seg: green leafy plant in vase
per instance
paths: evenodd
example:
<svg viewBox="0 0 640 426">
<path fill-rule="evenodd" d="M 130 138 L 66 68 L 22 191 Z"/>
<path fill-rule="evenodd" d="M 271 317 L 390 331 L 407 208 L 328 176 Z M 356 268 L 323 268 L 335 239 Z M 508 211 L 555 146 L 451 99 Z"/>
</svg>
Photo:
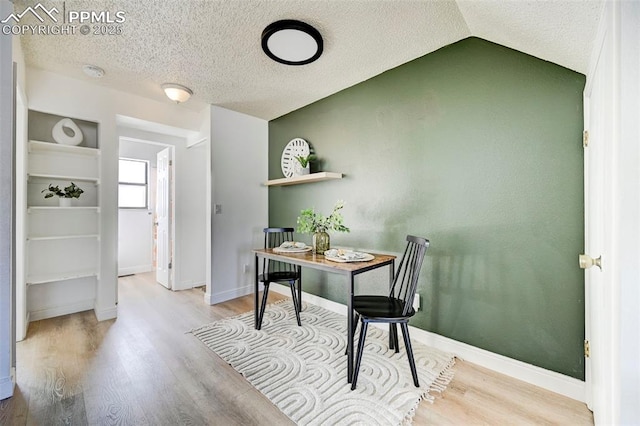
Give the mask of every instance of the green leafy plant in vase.
<svg viewBox="0 0 640 426">
<path fill-rule="evenodd" d="M 340 211 L 344 206 L 344 201 L 338 201 L 335 205 L 330 215 L 326 216 L 316 213 L 314 209 L 306 209 L 302 210 L 297 220 L 298 227 L 297 231 L 300 233 L 309 233 L 313 234 L 312 239 L 313 252 L 317 254 L 322 254 L 330 248 L 330 242 L 329 231 L 344 232 L 350 232 L 349 228 L 343 224 L 343 217 Z"/>
<path fill-rule="evenodd" d="M 296 156 L 295 159 L 297 160 L 299 167 L 296 167 L 294 171 L 296 175 L 305 175 L 310 173 L 310 162 L 315 159 L 315 155 L 311 154 L 305 156 Z"/>
<path fill-rule="evenodd" d="M 70 206 L 71 198 L 79 198 L 84 191 L 74 183 L 71 181 L 70 185 L 61 189 L 58 185 L 49 184 L 48 188 L 46 188 L 40 192 L 45 193 L 44 197 L 45 199 L 54 197 L 55 196 L 59 196 L 60 206 Z"/>
</svg>

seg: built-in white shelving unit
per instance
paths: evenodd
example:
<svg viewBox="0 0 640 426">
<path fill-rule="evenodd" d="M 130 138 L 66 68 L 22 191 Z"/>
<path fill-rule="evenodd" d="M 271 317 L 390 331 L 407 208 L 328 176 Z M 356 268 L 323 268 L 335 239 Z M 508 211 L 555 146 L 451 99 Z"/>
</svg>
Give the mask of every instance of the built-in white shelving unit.
<svg viewBox="0 0 640 426">
<path fill-rule="evenodd" d="M 56 143 L 51 136 L 53 125 L 64 117 L 53 114 L 29 111 L 27 156 L 26 160 L 27 204 L 26 208 L 25 283 L 28 287 L 27 311 L 37 318 L 47 317 L 48 313 L 65 314 L 73 312 L 79 305 L 86 306 L 87 300 L 95 299 L 100 267 L 100 199 L 99 195 L 100 175 L 100 153 L 98 141 L 98 123 L 73 119 L 83 132 L 82 146 L 70 146 Z M 57 196 L 45 199 L 43 192 L 51 184 L 64 188 L 72 182 L 79 186 L 85 192 L 77 199 L 71 199 L 72 205 L 61 207 Z"/>
</svg>

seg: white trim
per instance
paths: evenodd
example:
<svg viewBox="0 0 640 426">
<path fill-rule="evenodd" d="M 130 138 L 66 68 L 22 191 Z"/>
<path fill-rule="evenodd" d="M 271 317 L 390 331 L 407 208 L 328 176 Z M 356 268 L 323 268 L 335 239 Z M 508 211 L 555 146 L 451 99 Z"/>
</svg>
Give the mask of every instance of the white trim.
<svg viewBox="0 0 640 426">
<path fill-rule="evenodd" d="M 28 312 L 26 314 L 26 318 L 24 324 L 23 330 L 19 332 L 17 329 L 16 340 L 18 342 L 22 341 L 26 338 L 28 330 L 28 329 L 31 319 L 31 314 L 32 313 Z"/>
<path fill-rule="evenodd" d="M 211 305 L 224 302 L 230 300 L 250 294 L 254 292 L 254 285 L 246 285 L 248 286 L 241 287 L 218 293 L 205 293 L 205 302 Z"/>
<path fill-rule="evenodd" d="M 196 282 L 194 284 L 193 280 L 186 280 L 175 286 L 172 290 L 174 291 L 178 291 L 192 289 L 197 287 L 206 286 L 206 284 L 204 281 Z"/>
<path fill-rule="evenodd" d="M 414 327 L 410 327 L 412 339 L 444 351 L 454 353 L 456 357 L 473 363 L 497 372 L 540 387 L 585 403 L 585 383 L 574 378 L 529 364 L 457 341 Z"/>
<path fill-rule="evenodd" d="M 205 137 L 198 139 L 188 138 L 187 141 L 186 148 L 188 149 L 204 143 L 208 142 L 208 138 L 206 137 Z"/>
<path fill-rule="evenodd" d="M 341 315 L 347 315 L 347 306 L 309 293 L 303 292 L 303 301 L 323 308 Z M 270 288 L 275 292 L 286 296 L 291 297 L 291 291 L 289 286 L 285 286 L 277 283 L 271 283 Z"/>
<path fill-rule="evenodd" d="M 15 367 L 11 367 L 10 376 L 0 378 L 0 400 L 2 400 L 13 396 L 13 392 L 16 384 L 16 372 Z"/>
<path fill-rule="evenodd" d="M 134 274 L 150 272 L 154 271 L 154 269 L 152 264 L 147 264 L 149 265 L 140 265 L 123 268 L 119 268 L 118 273 L 118 277 L 119 277 L 126 275 L 130 275 Z"/>
<path fill-rule="evenodd" d="M 456 357 L 522 381 L 568 397 L 581 402 L 585 402 L 585 383 L 574 378 L 497 354 L 417 328 L 410 326 L 411 339 L 446 352 L 453 353 Z M 303 292 L 303 301 L 319 306 L 342 315 L 346 315 L 348 309 L 345 305 Z M 276 292 L 290 297 L 290 290 L 288 286 L 272 283 L 270 288 Z"/>
<path fill-rule="evenodd" d="M 72 304 L 54 307 L 46 309 L 35 311 L 30 311 L 29 314 L 30 321 L 35 321 L 69 314 L 94 309 L 94 299 L 89 299 L 81 301 Z"/>
<path fill-rule="evenodd" d="M 98 321 L 102 321 L 117 318 L 117 306 L 110 307 L 106 309 L 98 309 L 98 308 L 94 306 L 94 313 Z"/>
</svg>

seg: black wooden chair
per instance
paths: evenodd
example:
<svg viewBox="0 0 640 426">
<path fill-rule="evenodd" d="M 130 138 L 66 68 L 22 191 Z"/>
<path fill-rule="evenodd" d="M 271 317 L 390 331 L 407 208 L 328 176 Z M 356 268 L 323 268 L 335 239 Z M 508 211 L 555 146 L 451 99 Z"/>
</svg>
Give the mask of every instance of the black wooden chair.
<svg viewBox="0 0 640 426">
<path fill-rule="evenodd" d="M 406 236 L 407 245 L 399 265 L 396 271 L 391 289 L 388 296 L 374 295 L 359 295 L 354 297 L 353 308 L 356 314 L 355 320 L 356 328 L 359 318 L 362 323 L 353 374 L 351 390 L 355 390 L 364 348 L 367 329 L 369 323 L 390 323 L 390 346 L 397 354 L 399 351 L 398 338 L 396 325 L 400 324 L 415 387 L 419 387 L 419 383 L 408 330 L 408 321 L 414 315 L 413 302 L 417 287 L 418 279 L 425 254 L 429 244 L 428 239 L 412 236 Z"/>
<path fill-rule="evenodd" d="M 271 282 L 286 283 L 290 286 L 297 322 L 301 327 L 300 313 L 301 307 L 301 267 L 287 263 L 271 260 L 263 259 L 262 272 L 259 276 L 258 280 L 264 284 L 264 289 L 258 317 L 257 329 L 260 330 L 268 296 L 269 286 Z M 293 241 L 294 228 L 264 228 L 264 248 L 274 248 L 279 246 L 286 241 Z"/>
</svg>

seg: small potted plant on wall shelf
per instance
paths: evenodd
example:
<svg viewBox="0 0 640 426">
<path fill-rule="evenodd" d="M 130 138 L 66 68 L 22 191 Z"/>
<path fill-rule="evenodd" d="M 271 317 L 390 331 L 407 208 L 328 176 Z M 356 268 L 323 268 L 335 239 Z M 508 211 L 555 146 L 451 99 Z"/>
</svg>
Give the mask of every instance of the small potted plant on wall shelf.
<svg viewBox="0 0 640 426">
<path fill-rule="evenodd" d="M 45 189 L 40 192 L 45 193 L 44 199 L 51 198 L 55 196 L 59 196 L 59 203 L 60 207 L 67 207 L 71 206 L 71 200 L 74 198 L 79 198 L 84 191 L 74 183 L 72 181 L 69 186 L 65 187 L 61 190 L 59 186 L 54 186 L 51 184 Z"/>
<path fill-rule="evenodd" d="M 318 254 L 322 254 L 330 248 L 330 239 L 328 231 L 345 232 L 350 232 L 349 228 L 343 224 L 343 218 L 340 211 L 344 206 L 344 201 L 338 201 L 335 205 L 330 215 L 325 217 L 321 214 L 316 213 L 314 209 L 306 209 L 301 211 L 300 215 L 297 219 L 298 229 L 297 231 L 301 233 L 309 233 L 313 234 L 312 239 L 312 245 L 314 253 Z"/>
<path fill-rule="evenodd" d="M 315 155 L 311 154 L 305 156 L 297 156 L 295 157 L 298 163 L 294 170 L 295 175 L 301 176 L 302 175 L 306 175 L 310 173 L 310 162 L 315 159 Z"/>
</svg>

